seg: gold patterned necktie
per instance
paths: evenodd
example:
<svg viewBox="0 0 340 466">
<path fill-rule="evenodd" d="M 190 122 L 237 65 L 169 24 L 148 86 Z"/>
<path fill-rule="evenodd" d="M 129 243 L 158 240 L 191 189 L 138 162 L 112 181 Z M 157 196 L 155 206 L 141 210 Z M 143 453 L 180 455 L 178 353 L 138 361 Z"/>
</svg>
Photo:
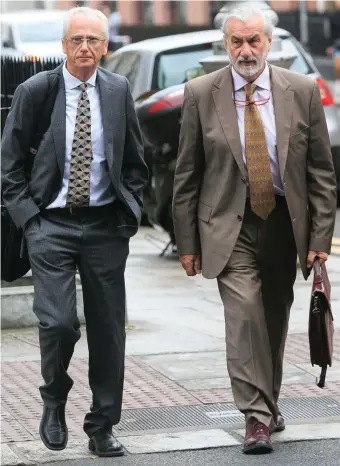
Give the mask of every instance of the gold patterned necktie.
<svg viewBox="0 0 340 466">
<path fill-rule="evenodd" d="M 70 174 L 67 198 L 67 207 L 88 207 L 90 202 L 90 180 L 91 164 L 93 155 L 92 151 L 91 132 L 91 119 L 90 104 L 87 92 L 87 84 L 83 82 L 80 86 L 81 90 L 81 94 L 78 101 L 74 137 L 72 146 L 70 166 Z"/>
<path fill-rule="evenodd" d="M 261 116 L 256 104 L 251 101 L 256 88 L 256 84 L 248 83 L 245 87 L 247 104 L 245 107 L 244 124 L 245 128 L 245 149 L 250 195 L 250 202 L 252 211 L 261 218 L 266 219 L 270 213 L 274 208 L 276 203 L 269 155 L 265 133 Z"/>
</svg>

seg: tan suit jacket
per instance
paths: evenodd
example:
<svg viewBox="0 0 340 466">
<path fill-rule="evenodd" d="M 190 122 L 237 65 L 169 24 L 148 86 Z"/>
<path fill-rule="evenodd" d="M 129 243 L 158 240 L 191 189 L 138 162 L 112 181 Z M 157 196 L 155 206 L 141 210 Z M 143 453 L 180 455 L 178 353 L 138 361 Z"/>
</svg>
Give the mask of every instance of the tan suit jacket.
<svg viewBox="0 0 340 466">
<path fill-rule="evenodd" d="M 226 67 L 213 73 L 194 79 L 186 84 L 180 136 L 179 151 L 174 186 L 173 213 L 177 245 L 180 254 L 202 254 L 202 273 L 207 278 L 216 278 L 225 267 L 236 243 L 242 225 L 247 193 L 247 172 L 243 159 L 236 110 L 232 97 L 233 83 L 230 67 Z M 336 183 L 327 127 L 318 86 L 314 79 L 274 66 L 270 66 L 272 88 L 277 136 L 277 150 L 281 177 L 293 227 L 296 244 L 303 274 L 306 279 L 309 273 L 306 264 L 308 249 L 330 253 L 336 210 Z"/>
</svg>

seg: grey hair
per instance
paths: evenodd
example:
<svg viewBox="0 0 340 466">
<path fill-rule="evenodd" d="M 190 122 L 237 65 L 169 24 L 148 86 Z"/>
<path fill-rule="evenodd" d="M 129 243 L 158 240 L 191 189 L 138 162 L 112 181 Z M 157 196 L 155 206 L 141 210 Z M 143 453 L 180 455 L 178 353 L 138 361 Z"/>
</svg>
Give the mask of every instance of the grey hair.
<svg viewBox="0 0 340 466">
<path fill-rule="evenodd" d="M 66 15 L 64 19 L 63 30 L 63 38 L 65 38 L 69 28 L 69 24 L 71 20 L 75 17 L 81 16 L 94 19 L 97 19 L 101 21 L 103 28 L 105 39 L 109 39 L 109 26 L 107 17 L 99 10 L 87 7 L 76 7 L 69 10 Z"/>
<path fill-rule="evenodd" d="M 223 34 L 226 35 L 227 33 L 227 28 L 228 24 L 231 19 L 237 19 L 244 23 L 250 20 L 255 16 L 258 16 L 262 18 L 264 26 L 264 30 L 267 35 L 271 36 L 273 32 L 274 28 L 274 24 L 272 19 L 270 15 L 265 11 L 259 8 L 252 7 L 248 6 L 244 6 L 233 9 L 225 17 L 223 22 L 222 29 Z"/>
</svg>

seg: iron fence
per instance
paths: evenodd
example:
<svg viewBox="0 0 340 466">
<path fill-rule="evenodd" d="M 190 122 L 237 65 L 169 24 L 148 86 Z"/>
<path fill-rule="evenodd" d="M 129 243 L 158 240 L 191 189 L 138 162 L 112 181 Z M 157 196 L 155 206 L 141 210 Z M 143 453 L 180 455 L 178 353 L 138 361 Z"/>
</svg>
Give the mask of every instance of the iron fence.
<svg viewBox="0 0 340 466">
<path fill-rule="evenodd" d="M 51 70 L 57 67 L 63 60 L 62 58 L 50 58 L 42 60 L 38 60 L 31 57 L 1 57 L 1 135 L 3 130 L 5 123 L 11 104 L 14 93 L 19 84 L 21 84 L 32 76 L 42 71 Z"/>
</svg>

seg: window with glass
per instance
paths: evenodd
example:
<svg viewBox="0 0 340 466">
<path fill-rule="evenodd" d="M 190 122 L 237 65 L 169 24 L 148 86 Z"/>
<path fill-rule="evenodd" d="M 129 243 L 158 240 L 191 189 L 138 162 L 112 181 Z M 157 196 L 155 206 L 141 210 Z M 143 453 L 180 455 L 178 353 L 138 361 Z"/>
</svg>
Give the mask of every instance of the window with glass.
<svg viewBox="0 0 340 466">
<path fill-rule="evenodd" d="M 153 14 L 152 1 L 148 0 L 140 0 L 142 1 L 137 1 L 138 14 L 139 20 L 141 24 L 152 24 L 153 22 Z"/>
<path fill-rule="evenodd" d="M 198 66 L 201 59 L 206 57 L 212 55 L 212 44 L 208 44 L 198 47 L 173 51 L 161 54 L 157 58 L 157 62 L 153 81 L 153 88 L 161 90 L 171 86 L 183 83 L 187 81 L 187 71 L 194 67 Z"/>
<path fill-rule="evenodd" d="M 187 20 L 187 1 L 182 1 L 172 0 L 170 1 L 169 2 L 169 6 L 170 12 L 171 24 L 186 24 Z"/>
<path fill-rule="evenodd" d="M 123 58 L 123 55 L 125 54 L 119 54 L 115 56 L 114 55 L 111 59 L 110 57 L 106 63 L 106 66 L 105 66 L 108 70 L 109 71 L 113 73 L 116 73 L 119 66 L 120 62 Z"/>
<path fill-rule="evenodd" d="M 306 60 L 301 51 L 300 48 L 301 47 L 294 38 L 285 36 L 281 36 L 281 43 L 282 51 L 296 55 L 296 57 L 291 65 L 289 69 L 294 72 L 302 74 L 309 74 L 313 71 Z"/>
<path fill-rule="evenodd" d="M 135 52 L 127 52 L 119 54 L 116 58 L 115 56 L 106 67 L 110 71 L 126 77 L 128 79 L 132 92 L 133 92 L 139 72 L 141 58 L 139 54 Z"/>
<path fill-rule="evenodd" d="M 29 43 L 33 43 L 56 42 L 62 40 L 63 22 L 61 21 L 47 21 L 49 22 L 29 23 L 25 23 L 17 25 L 17 29 L 20 42 Z"/>
</svg>

